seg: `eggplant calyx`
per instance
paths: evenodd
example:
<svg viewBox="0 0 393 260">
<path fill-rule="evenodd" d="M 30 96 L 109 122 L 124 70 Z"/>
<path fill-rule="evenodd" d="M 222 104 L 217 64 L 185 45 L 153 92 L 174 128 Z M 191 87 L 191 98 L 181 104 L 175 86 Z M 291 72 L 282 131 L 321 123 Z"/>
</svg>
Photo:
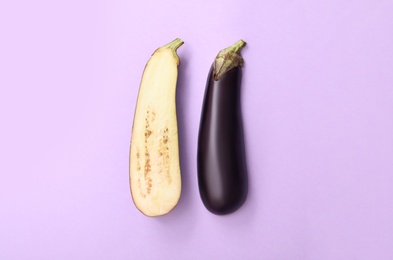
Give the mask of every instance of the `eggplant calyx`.
<svg viewBox="0 0 393 260">
<path fill-rule="evenodd" d="M 213 77 L 215 81 L 216 81 L 222 78 L 225 73 L 232 69 L 236 67 L 242 67 L 244 63 L 242 56 L 240 54 L 241 49 L 246 45 L 246 41 L 240 40 L 234 44 L 229 47 L 224 49 L 219 52 L 214 62 Z"/>
</svg>

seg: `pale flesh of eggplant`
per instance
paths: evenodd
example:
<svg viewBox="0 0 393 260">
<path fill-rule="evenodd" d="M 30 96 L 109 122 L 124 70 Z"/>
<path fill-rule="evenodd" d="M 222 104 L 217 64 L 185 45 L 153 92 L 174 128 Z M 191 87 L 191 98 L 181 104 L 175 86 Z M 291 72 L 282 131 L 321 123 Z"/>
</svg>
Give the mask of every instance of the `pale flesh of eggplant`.
<svg viewBox="0 0 393 260">
<path fill-rule="evenodd" d="M 215 215 L 224 215 L 234 212 L 242 206 L 246 199 L 248 191 L 248 182 L 245 149 L 240 96 L 243 59 L 240 55 L 240 51 L 245 44 L 241 39 L 235 44 L 221 51 L 218 55 L 209 72 L 202 109 L 198 141 L 197 163 L 198 169 L 198 181 L 200 196 L 206 208 Z"/>
<path fill-rule="evenodd" d="M 175 40 L 157 49 L 148 62 L 144 70 L 139 90 L 135 111 L 130 149 L 130 185 L 132 198 L 136 206 L 144 215 L 152 217 L 164 215 L 171 211 L 178 203 L 181 192 L 181 182 L 176 105 L 176 92 L 178 73 L 179 58 L 176 51 L 184 42 L 180 39 Z"/>
</svg>

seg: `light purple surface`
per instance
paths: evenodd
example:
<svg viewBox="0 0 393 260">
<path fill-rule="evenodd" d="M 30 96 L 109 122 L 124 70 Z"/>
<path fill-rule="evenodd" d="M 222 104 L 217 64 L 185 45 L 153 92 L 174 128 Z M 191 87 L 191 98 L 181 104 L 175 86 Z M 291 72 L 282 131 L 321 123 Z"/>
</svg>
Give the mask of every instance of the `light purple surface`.
<svg viewBox="0 0 393 260">
<path fill-rule="evenodd" d="M 62 1 L 33 1 L 5 1 L 0 4 L 0 117 L 1 121 L 0 208 L 0 259 L 312 259 L 393 259 L 393 0 L 327 1 L 177 1 L 82 0 Z M 186 42 L 178 51 L 181 60 L 178 90 L 178 115 L 180 136 L 183 191 L 180 203 L 169 215 L 154 219 L 145 217 L 134 207 L 129 193 L 128 172 L 129 143 L 136 97 L 143 69 L 153 50 L 178 36 Z M 210 214 L 204 207 L 199 197 L 196 167 L 196 146 L 201 106 L 208 69 L 218 51 L 241 39 L 249 43 L 242 52 L 245 60 L 242 96 L 250 185 L 249 199 L 238 212 L 224 217 Z"/>
</svg>

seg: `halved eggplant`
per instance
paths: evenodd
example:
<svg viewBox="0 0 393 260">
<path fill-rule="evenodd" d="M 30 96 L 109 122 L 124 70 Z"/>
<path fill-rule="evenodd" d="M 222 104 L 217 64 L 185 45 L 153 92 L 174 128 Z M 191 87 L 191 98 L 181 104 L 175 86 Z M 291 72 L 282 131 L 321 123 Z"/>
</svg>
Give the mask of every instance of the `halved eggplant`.
<svg viewBox="0 0 393 260">
<path fill-rule="evenodd" d="M 181 182 L 176 105 L 176 90 L 178 74 L 178 66 L 180 61 L 176 51 L 184 42 L 180 39 L 175 40 L 159 48 L 155 51 L 145 67 L 140 85 L 133 124 L 130 151 L 130 185 L 132 197 L 136 207 L 144 214 L 151 217 L 165 215 L 177 205 L 181 192 Z"/>
<path fill-rule="evenodd" d="M 222 215 L 232 213 L 242 206 L 246 199 L 248 191 L 248 182 L 245 151 L 240 94 L 243 59 L 240 55 L 240 51 L 246 43 L 242 39 L 233 45 L 219 52 L 209 72 L 202 109 L 198 141 L 197 163 L 198 169 L 198 180 L 200 196 L 206 208 L 211 212 L 218 215 Z"/>
</svg>

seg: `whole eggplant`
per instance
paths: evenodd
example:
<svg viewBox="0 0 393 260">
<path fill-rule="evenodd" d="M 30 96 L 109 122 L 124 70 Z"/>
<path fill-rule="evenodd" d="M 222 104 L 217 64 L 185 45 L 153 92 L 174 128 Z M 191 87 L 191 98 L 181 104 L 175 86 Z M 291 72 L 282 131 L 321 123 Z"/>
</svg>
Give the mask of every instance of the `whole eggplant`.
<svg viewBox="0 0 393 260">
<path fill-rule="evenodd" d="M 242 206 L 246 199 L 248 191 L 248 182 L 246 161 L 240 97 L 243 59 L 240 55 L 240 51 L 246 43 L 242 39 L 233 45 L 219 52 L 209 72 L 202 109 L 198 141 L 197 163 L 198 171 L 198 181 L 200 196 L 206 208 L 214 214 L 221 215 L 232 213 Z"/>
</svg>

